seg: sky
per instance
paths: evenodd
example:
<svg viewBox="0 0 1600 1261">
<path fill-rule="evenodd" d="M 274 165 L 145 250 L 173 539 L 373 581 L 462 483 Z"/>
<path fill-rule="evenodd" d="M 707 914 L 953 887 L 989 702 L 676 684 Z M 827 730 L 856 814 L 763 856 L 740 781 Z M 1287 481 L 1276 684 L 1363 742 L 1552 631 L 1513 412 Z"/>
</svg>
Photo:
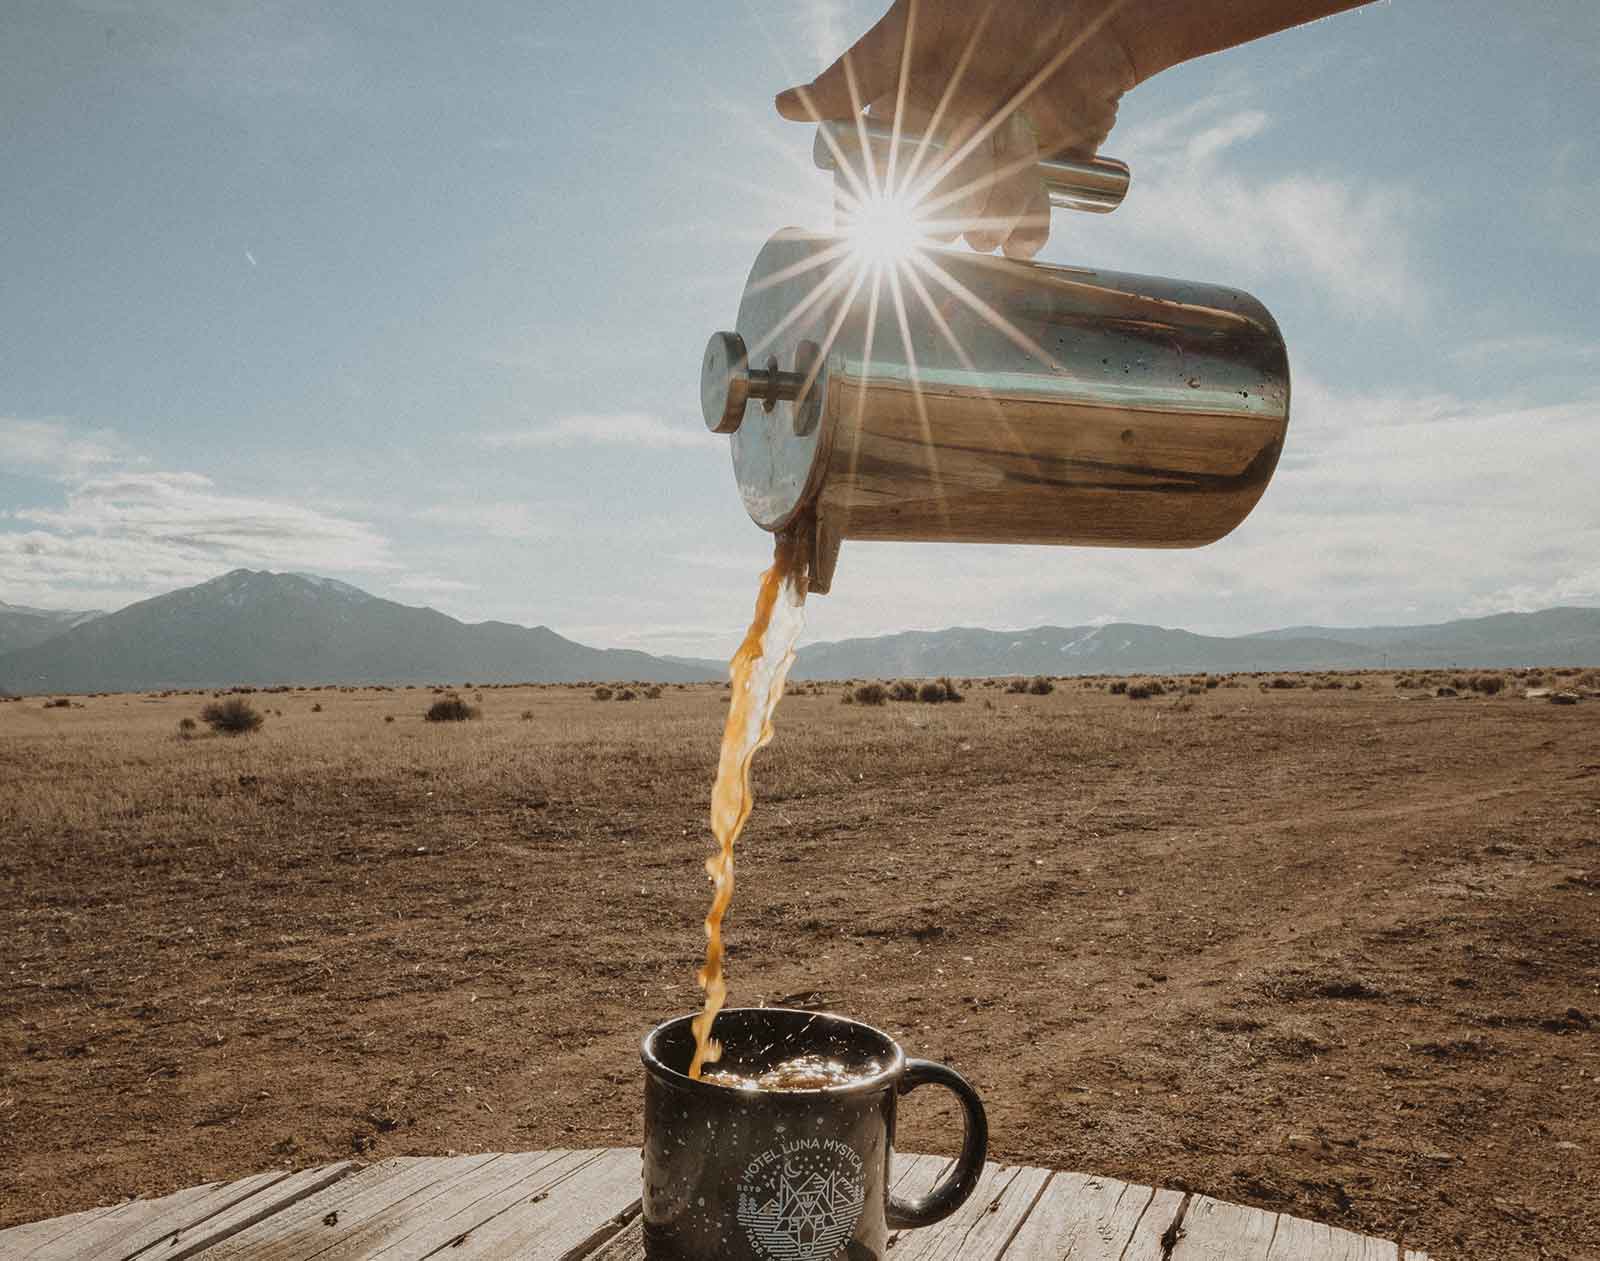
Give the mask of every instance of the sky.
<svg viewBox="0 0 1600 1261">
<path fill-rule="evenodd" d="M 810 165 L 811 129 L 778 119 L 772 94 L 815 75 L 883 10 L 854 0 L 753 0 L 721 5 L 479 0 L 467 6 L 392 0 L 0 0 L 0 601 L 37 607 L 111 609 L 241 567 L 311 572 L 466 619 L 541 624 L 593 645 L 723 657 L 736 646 L 772 543 L 741 508 L 726 444 L 699 419 L 698 372 L 706 337 L 732 324 L 751 261 L 774 230 L 831 223 L 831 178 Z M 1290 348 L 1294 397 L 1284 458 L 1260 505 L 1226 540 L 1193 552 L 846 542 L 831 594 L 810 602 L 807 641 L 967 624 L 1000 628 L 1129 620 L 1230 635 L 1290 624 L 1397 624 L 1600 601 L 1600 9 L 1590 0 L 1404 0 L 1372 6 L 1169 70 L 1128 94 L 1106 150 L 1134 169 L 1127 203 L 1110 216 L 1058 213 L 1043 260 L 1222 283 L 1251 290 L 1275 314 Z"/>
</svg>

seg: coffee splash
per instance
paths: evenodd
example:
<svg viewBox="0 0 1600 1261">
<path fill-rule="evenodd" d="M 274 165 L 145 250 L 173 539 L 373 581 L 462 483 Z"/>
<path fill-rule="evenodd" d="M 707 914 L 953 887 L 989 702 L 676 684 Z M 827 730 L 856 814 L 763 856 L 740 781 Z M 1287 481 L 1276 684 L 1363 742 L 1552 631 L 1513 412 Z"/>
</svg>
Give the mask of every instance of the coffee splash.
<svg viewBox="0 0 1600 1261">
<path fill-rule="evenodd" d="M 734 891 L 734 845 L 753 807 L 749 772 L 755 752 L 769 743 L 773 733 L 772 715 L 780 699 L 802 625 L 808 561 L 798 535 L 785 533 L 778 537 L 773 564 L 763 575 L 752 622 L 729 667 L 732 691 L 712 797 L 711 828 L 719 850 L 704 864 L 714 886 L 713 901 L 704 923 L 707 940 L 706 959 L 696 978 L 706 994 L 703 1009 L 692 1023 L 696 1045 L 688 1076 L 700 1079 L 704 1065 L 719 1060 L 723 1048 L 710 1036 L 715 1016 L 727 999 L 721 926 Z"/>
<path fill-rule="evenodd" d="M 817 1053 L 805 1053 L 782 1061 L 758 1072 L 743 1072 L 727 1069 L 711 1069 L 704 1073 L 703 1080 L 716 1085 L 750 1091 L 817 1091 L 848 1086 L 868 1081 L 883 1071 L 883 1066 L 874 1060 L 859 1064 L 848 1064 Z"/>
</svg>

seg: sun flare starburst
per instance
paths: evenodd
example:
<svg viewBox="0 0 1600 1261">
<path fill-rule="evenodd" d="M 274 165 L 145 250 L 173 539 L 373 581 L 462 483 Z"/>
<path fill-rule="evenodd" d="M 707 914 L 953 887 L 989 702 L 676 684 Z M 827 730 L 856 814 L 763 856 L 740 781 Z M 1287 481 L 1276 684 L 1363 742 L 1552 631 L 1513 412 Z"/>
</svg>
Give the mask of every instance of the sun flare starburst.
<svg viewBox="0 0 1600 1261">
<path fill-rule="evenodd" d="M 858 261 L 879 267 L 897 265 L 922 252 L 929 245 L 922 208 L 914 198 L 898 192 L 873 191 L 841 214 L 841 226 Z"/>
</svg>

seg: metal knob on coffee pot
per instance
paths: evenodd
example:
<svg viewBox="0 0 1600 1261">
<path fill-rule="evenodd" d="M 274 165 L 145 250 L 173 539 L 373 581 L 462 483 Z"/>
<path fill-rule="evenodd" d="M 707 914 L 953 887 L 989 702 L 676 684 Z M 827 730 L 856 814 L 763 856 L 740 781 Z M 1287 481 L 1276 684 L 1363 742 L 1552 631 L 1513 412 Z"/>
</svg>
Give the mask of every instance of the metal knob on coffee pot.
<svg viewBox="0 0 1600 1261">
<path fill-rule="evenodd" d="M 853 254 L 849 236 L 784 229 L 767 241 L 751 269 L 733 330 L 712 335 L 701 367 L 702 406 L 708 428 L 730 435 L 736 481 L 750 518 L 768 531 L 799 530 L 809 537 L 812 593 L 827 592 L 843 539 L 1182 548 L 1212 543 L 1236 527 L 1258 502 L 1277 464 L 1288 422 L 1289 374 L 1284 340 L 1265 306 L 1246 293 L 1217 285 L 931 249 L 893 265 L 873 266 Z M 1099 211 L 1114 209 L 1127 187 L 1127 168 L 1107 158 L 1041 169 L 1056 205 Z M 879 162 L 887 134 L 843 128 L 817 147 L 821 166 L 867 151 Z"/>
</svg>

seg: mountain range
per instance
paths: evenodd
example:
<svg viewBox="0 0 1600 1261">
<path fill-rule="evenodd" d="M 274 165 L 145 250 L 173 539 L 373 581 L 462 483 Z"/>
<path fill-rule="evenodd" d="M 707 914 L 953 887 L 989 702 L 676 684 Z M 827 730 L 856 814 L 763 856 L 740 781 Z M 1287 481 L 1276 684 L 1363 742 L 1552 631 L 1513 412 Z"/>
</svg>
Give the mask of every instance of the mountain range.
<svg viewBox="0 0 1600 1261">
<path fill-rule="evenodd" d="M 727 674 L 722 662 L 588 647 L 541 626 L 529 628 L 502 622 L 465 623 L 434 610 L 397 604 L 330 578 L 239 569 L 205 583 L 149 599 L 111 613 L 45 611 L 0 603 L 0 690 L 21 694 L 129 691 L 253 684 L 532 682 L 632 679 L 671 682 L 722 680 Z M 1025 674 L 1151 674 L 1314 669 L 1600 665 L 1600 609 L 1568 607 L 1415 626 L 1347 628 L 1298 626 L 1227 638 L 1133 623 L 1004 631 L 958 627 L 814 644 L 799 650 L 792 676 L 800 679 Z"/>
<path fill-rule="evenodd" d="M 596 649 L 571 641 L 542 626 L 530 628 L 499 622 L 467 624 L 433 610 L 397 604 L 330 578 L 239 569 L 197 586 L 181 589 L 70 625 L 51 636 L 0 655 L 0 687 L 13 693 L 129 691 L 249 684 L 496 682 L 616 679 L 689 682 L 725 678 L 725 667 L 669 661 L 640 652 Z"/>
<path fill-rule="evenodd" d="M 957 628 L 818 644 L 800 650 L 792 676 L 802 678 L 1023 674 L 1151 674 L 1243 671 L 1600 664 L 1600 608 L 1557 608 L 1530 613 L 1509 613 L 1429 625 L 1361 628 L 1294 627 L 1235 637 L 1220 637 L 1133 623 L 1062 627 L 1046 626 L 1020 631 Z"/>
</svg>

